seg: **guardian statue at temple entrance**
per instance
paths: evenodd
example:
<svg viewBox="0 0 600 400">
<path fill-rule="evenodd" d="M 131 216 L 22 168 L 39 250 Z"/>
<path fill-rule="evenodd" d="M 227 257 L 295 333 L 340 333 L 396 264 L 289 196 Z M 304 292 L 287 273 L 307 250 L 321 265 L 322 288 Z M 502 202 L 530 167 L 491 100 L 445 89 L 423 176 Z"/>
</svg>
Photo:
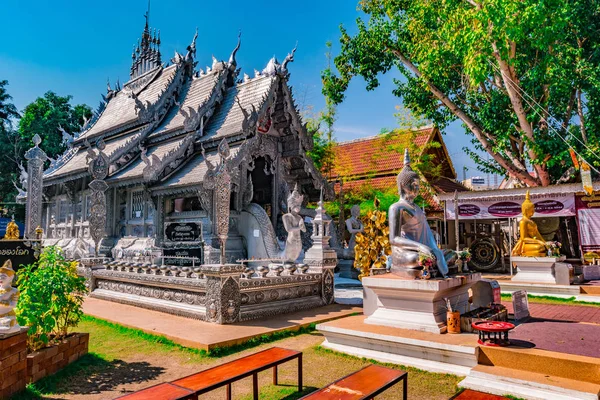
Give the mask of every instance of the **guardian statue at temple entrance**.
<svg viewBox="0 0 600 400">
<path fill-rule="evenodd" d="M 419 193 L 419 175 L 412 170 L 408 150 L 406 148 L 404 156 L 404 165 L 397 177 L 397 183 L 400 199 L 389 208 L 389 238 L 392 250 L 392 261 L 391 272 L 402 277 L 416 279 L 421 277 L 423 268 L 419 264 L 420 256 L 423 255 L 435 258 L 438 270 L 445 278 L 449 272 L 446 260 L 442 252 L 438 247 L 434 236 L 428 224 L 424 211 L 413 202 Z"/>
<path fill-rule="evenodd" d="M 353 259 L 355 254 L 356 239 L 356 235 L 364 231 L 364 225 L 360 219 L 360 206 L 357 204 L 351 208 L 351 217 L 345 221 L 347 230 L 351 235 L 348 243 L 348 247 L 345 251 L 345 256 Z"/>
<path fill-rule="evenodd" d="M 298 190 L 298 186 L 297 183 L 294 189 L 287 199 L 288 212 L 282 216 L 283 225 L 288 234 L 285 248 L 283 252 L 283 260 L 287 263 L 294 263 L 298 258 L 302 250 L 301 232 L 306 232 L 306 228 L 303 219 L 300 215 L 301 206 L 303 201 L 303 195 L 300 194 Z"/>
</svg>

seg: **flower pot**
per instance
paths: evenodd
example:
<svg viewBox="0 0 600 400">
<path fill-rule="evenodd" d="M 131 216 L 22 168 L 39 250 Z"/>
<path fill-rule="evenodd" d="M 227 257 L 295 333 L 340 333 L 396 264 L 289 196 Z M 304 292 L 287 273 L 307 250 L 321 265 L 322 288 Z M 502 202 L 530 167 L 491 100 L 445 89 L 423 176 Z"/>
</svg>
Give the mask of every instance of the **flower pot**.
<svg viewBox="0 0 600 400">
<path fill-rule="evenodd" d="M 451 334 L 457 334 L 461 333 L 460 320 L 460 312 L 458 311 L 454 311 L 452 312 L 448 311 L 447 314 L 447 332 Z"/>
</svg>

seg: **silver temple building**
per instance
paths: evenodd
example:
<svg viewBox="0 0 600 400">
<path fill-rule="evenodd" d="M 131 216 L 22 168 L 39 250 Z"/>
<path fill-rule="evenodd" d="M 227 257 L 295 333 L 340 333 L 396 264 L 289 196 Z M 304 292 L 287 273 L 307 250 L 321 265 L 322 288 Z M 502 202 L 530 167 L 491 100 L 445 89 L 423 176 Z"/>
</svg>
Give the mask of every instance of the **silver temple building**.
<svg viewBox="0 0 600 400">
<path fill-rule="evenodd" d="M 306 272 L 307 268 L 287 269 L 283 272 L 269 264 L 276 263 L 286 236 L 281 217 L 287 212 L 286 201 L 295 185 L 304 196 L 303 214 L 310 216 L 312 212 L 304 207 L 308 201 L 317 201 L 322 187 L 329 198 L 334 194 L 307 154 L 313 145 L 311 134 L 302 122 L 288 83 L 288 64 L 293 61 L 295 49 L 281 63 L 273 57 L 263 70 L 241 76 L 236 59 L 240 38 L 227 61 L 212 60 L 206 69 L 197 68 L 196 34 L 183 55 L 176 52 L 170 62 L 163 62 L 160 46 L 160 34 L 150 28 L 147 19 L 141 39 L 133 50 L 129 82 L 107 86 L 107 91 L 94 115 L 71 140 L 67 151 L 44 172 L 43 183 L 44 205 L 42 217 L 46 245 L 59 245 L 73 260 L 96 256 L 92 232 L 104 232 L 97 248 L 101 256 L 107 257 L 106 266 L 93 273 L 92 295 L 209 320 L 214 304 L 207 304 L 207 279 L 200 265 L 228 264 L 238 284 L 236 307 L 302 297 L 322 297 L 322 275 Z M 106 158 L 105 201 L 94 202 L 93 165 L 101 153 Z M 249 319 L 276 312 L 280 304 L 268 310 L 255 308 L 255 314 L 237 310 L 234 318 L 212 318 L 216 322 Z M 227 188 L 219 186 L 219 171 L 227 171 Z M 302 238 L 304 251 L 312 245 L 308 231 Z M 304 305 L 296 300 L 297 308 L 319 305 L 314 299 Z M 105 223 L 104 230 L 89 225 L 94 221 Z M 276 278 L 287 284 L 273 290 Z M 272 291 L 256 291 L 261 284 Z M 223 260 L 220 253 L 222 243 L 226 245 Z M 188 308 L 173 304 L 187 302 Z M 224 242 L 223 225 L 228 231 Z M 274 280 L 257 284 L 262 279 Z"/>
</svg>

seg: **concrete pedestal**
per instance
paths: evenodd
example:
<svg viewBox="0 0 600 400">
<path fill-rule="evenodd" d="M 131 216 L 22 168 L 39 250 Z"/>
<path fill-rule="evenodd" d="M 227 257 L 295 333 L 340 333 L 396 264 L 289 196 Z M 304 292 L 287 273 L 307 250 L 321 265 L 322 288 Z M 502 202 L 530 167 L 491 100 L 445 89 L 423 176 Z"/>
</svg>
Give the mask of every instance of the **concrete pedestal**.
<svg viewBox="0 0 600 400">
<path fill-rule="evenodd" d="M 548 283 L 551 284 L 557 284 L 554 267 L 556 263 L 562 261 L 566 258 L 563 256 L 561 257 L 511 257 L 510 261 L 513 266 L 517 268 L 517 273 L 511 280 L 515 282 Z"/>
<path fill-rule="evenodd" d="M 468 297 L 468 290 L 473 284 L 481 279 L 481 273 L 474 273 L 445 279 L 425 280 L 413 280 L 403 279 L 390 274 L 362 278 L 362 282 L 365 289 L 364 312 L 368 317 L 363 321 L 367 324 L 381 325 L 434 333 L 446 333 L 446 310 L 445 298 L 449 298 L 453 309 L 462 313 L 466 312 Z"/>
</svg>

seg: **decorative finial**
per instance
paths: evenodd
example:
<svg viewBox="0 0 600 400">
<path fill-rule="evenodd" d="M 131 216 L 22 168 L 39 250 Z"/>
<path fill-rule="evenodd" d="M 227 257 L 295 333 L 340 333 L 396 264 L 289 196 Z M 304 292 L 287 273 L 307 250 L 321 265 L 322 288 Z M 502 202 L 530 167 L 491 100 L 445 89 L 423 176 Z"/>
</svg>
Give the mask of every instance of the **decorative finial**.
<svg viewBox="0 0 600 400">
<path fill-rule="evenodd" d="M 530 201 L 530 192 L 531 191 L 527 190 L 525 198 L 525 201 Z"/>
<path fill-rule="evenodd" d="M 294 60 L 294 55 L 297 49 L 298 42 L 296 42 L 296 44 L 291 53 L 288 53 L 281 66 L 281 70 L 285 75 L 287 72 L 287 66 L 289 62 L 293 62 Z"/>
<path fill-rule="evenodd" d="M 403 165 L 405 166 L 410 165 L 411 161 L 410 162 L 410 157 L 408 148 L 405 148 L 404 157 L 404 161 Z"/>
<path fill-rule="evenodd" d="M 147 30 L 149 26 L 149 22 L 150 4 L 150 0 L 148 0 L 148 5 L 146 13 L 144 14 L 145 22 L 145 29 Z"/>
<path fill-rule="evenodd" d="M 232 52 L 229 59 L 229 66 L 234 68 L 237 66 L 236 55 L 241 45 L 241 31 L 240 29 L 238 36 L 238 42 L 236 46 Z"/>
<path fill-rule="evenodd" d="M 220 156 L 224 159 L 226 159 L 228 158 L 230 154 L 230 149 L 227 140 L 224 138 L 223 138 L 218 147 L 218 151 Z"/>
<path fill-rule="evenodd" d="M 33 142 L 36 147 L 40 144 L 42 140 L 40 136 L 37 134 L 35 134 L 32 140 Z"/>
</svg>

